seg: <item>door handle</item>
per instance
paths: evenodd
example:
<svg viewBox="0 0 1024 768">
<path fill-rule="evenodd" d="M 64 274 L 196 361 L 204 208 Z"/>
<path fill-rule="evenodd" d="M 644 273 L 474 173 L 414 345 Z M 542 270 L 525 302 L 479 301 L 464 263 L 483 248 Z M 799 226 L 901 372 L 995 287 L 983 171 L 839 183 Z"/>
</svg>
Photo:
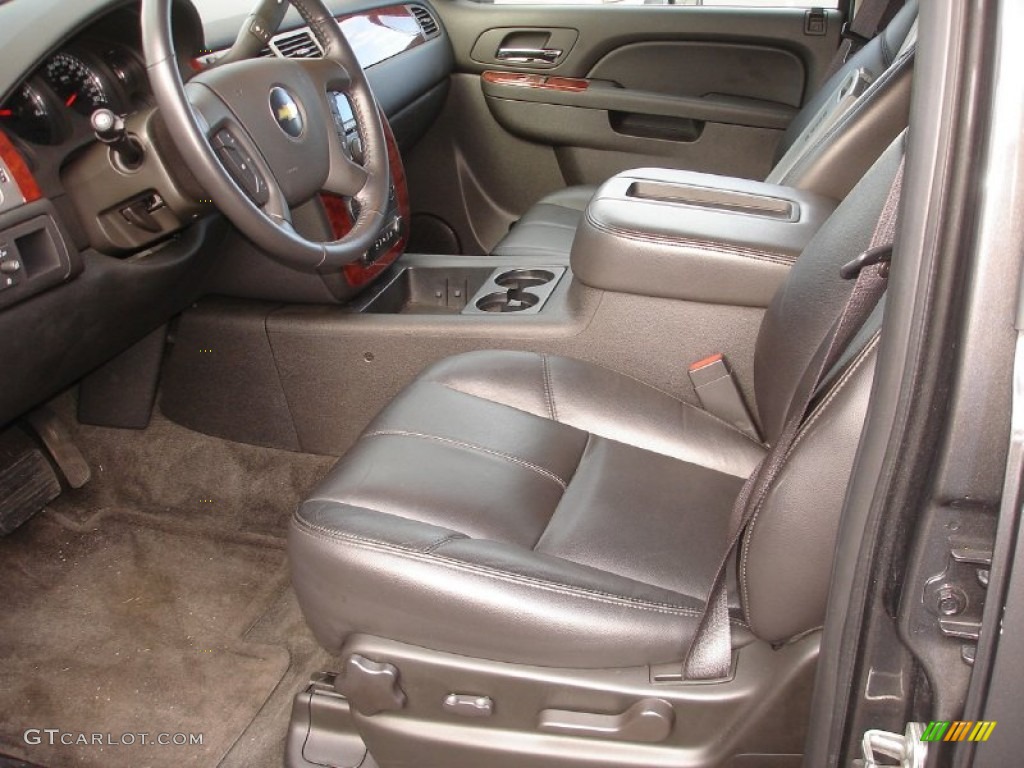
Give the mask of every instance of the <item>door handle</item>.
<svg viewBox="0 0 1024 768">
<path fill-rule="evenodd" d="M 563 53 L 563 49 L 547 48 L 499 48 L 496 54 L 496 60 L 512 63 L 539 63 L 552 64 L 559 59 Z"/>
</svg>

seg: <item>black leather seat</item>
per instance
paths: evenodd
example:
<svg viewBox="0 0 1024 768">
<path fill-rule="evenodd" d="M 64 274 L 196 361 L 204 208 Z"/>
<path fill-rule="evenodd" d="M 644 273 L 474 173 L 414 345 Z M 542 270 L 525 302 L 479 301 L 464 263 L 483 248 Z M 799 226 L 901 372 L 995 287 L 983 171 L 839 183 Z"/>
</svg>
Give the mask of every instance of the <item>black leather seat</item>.
<svg viewBox="0 0 1024 768">
<path fill-rule="evenodd" d="M 293 583 L 308 622 L 323 646 L 336 653 L 354 632 L 475 658 L 586 669 L 676 662 L 684 657 L 727 538 L 732 501 L 766 449 L 716 418 L 627 375 L 569 359 L 515 352 L 478 352 L 441 361 L 423 374 L 375 419 L 363 436 L 296 512 L 289 541 Z M 780 644 L 822 624 L 834 545 L 843 497 L 867 407 L 880 319 L 876 311 L 830 377 L 775 483 L 748 527 L 729 578 L 735 645 L 759 640 Z M 852 284 L 839 278 L 838 268 L 866 248 L 903 152 L 900 141 L 888 150 L 809 244 L 764 317 L 755 351 L 756 410 L 769 443 L 779 437 L 798 385 L 846 301 Z"/>
<path fill-rule="evenodd" d="M 883 150 L 906 127 L 909 110 L 909 90 L 916 36 L 917 0 L 909 0 L 883 31 L 848 60 L 804 105 L 781 137 L 774 159 L 774 168 L 765 181 L 808 190 L 839 200 L 843 199 Z M 523 215 L 510 231 L 492 250 L 493 255 L 505 257 L 544 255 L 560 261 L 569 258 L 576 230 L 588 203 L 599 187 L 580 185 L 557 191 L 541 199 Z M 871 84 L 834 124 L 822 120 L 822 115 L 839 100 L 838 92 L 848 76 L 862 69 Z"/>
</svg>

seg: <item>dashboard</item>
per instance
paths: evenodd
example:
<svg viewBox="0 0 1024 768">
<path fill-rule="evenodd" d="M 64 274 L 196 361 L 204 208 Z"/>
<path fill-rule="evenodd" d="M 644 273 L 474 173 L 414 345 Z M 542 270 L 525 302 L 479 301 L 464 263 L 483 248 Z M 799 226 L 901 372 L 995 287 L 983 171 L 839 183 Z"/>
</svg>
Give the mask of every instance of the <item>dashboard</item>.
<svg viewBox="0 0 1024 768">
<path fill-rule="evenodd" d="M 0 427 L 135 343 L 209 291 L 280 300 L 344 302 L 400 255 L 407 236 L 408 200 L 400 155 L 424 133 L 443 103 L 452 64 L 451 46 L 428 0 L 397 4 L 392 0 L 325 0 L 353 44 L 382 110 L 392 170 L 391 215 L 363 262 L 335 274 L 281 275 L 273 261 L 231 228 L 199 190 L 162 129 L 143 61 L 139 0 L 12 0 L 0 3 L 0 47 L 5 53 L 0 72 L 0 365 L 7 373 L 0 387 Z M 184 80 L 211 64 L 231 45 L 247 14 L 205 26 L 190 0 L 174 0 L 172 25 L 178 65 Z M 129 137 L 142 143 L 146 158 L 139 168 L 119 167 L 112 152 L 94 134 L 90 119 L 97 109 L 108 109 L 123 120 Z M 304 59 L 320 55 L 316 42 L 298 15 L 291 11 L 261 55 Z M 326 240 L 344 235 L 354 219 L 350 200 L 326 197 L 314 202 L 320 213 L 295 219 Z M 334 127 L 353 159 L 360 159 L 360 139 L 345 97 L 336 95 L 333 104 Z M 268 287 L 291 291 L 288 297 L 267 295 Z"/>
</svg>

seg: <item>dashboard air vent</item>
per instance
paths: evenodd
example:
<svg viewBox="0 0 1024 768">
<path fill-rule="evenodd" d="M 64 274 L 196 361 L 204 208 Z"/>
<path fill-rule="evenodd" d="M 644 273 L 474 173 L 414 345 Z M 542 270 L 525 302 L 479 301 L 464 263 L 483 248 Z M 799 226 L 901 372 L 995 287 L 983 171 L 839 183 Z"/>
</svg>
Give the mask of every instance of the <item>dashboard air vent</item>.
<svg viewBox="0 0 1024 768">
<path fill-rule="evenodd" d="M 299 30 L 276 36 L 271 41 L 270 47 L 274 49 L 279 56 L 286 58 L 317 58 L 322 56 L 322 52 L 314 37 L 307 27 Z"/>
<path fill-rule="evenodd" d="M 415 17 L 425 38 L 429 39 L 439 34 L 439 27 L 437 22 L 429 10 L 422 6 L 416 5 L 410 5 L 409 9 Z"/>
</svg>

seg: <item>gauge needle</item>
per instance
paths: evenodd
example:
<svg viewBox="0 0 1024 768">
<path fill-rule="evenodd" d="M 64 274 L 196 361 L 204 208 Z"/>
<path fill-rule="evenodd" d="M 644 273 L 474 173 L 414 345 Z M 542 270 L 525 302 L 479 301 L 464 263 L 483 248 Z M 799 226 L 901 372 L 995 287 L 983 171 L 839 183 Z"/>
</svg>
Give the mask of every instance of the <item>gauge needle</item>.
<svg viewBox="0 0 1024 768">
<path fill-rule="evenodd" d="M 0 117 L 8 117 L 13 116 L 13 111 L 9 109 L 0 109 Z"/>
<path fill-rule="evenodd" d="M 66 106 L 70 107 L 74 104 L 78 97 L 78 93 L 73 93 L 66 99 Z"/>
</svg>

